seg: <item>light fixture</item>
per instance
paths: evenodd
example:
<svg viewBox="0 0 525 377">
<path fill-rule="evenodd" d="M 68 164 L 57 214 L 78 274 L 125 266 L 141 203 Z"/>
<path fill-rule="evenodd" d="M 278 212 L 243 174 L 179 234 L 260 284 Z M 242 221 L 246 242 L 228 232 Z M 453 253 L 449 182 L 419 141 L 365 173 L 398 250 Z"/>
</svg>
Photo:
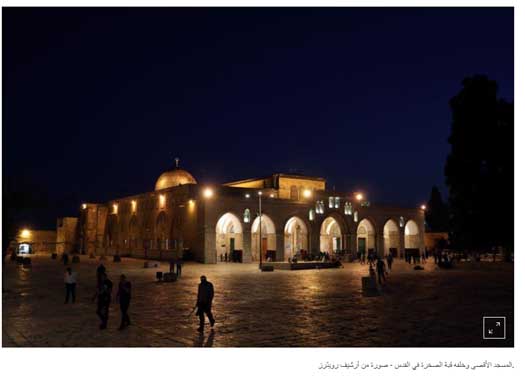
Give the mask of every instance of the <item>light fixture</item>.
<svg viewBox="0 0 525 377">
<path fill-rule="evenodd" d="M 165 195 L 159 195 L 159 204 L 160 208 L 164 208 L 166 202 L 166 198 Z"/>
<path fill-rule="evenodd" d="M 203 192 L 204 197 L 207 198 L 211 198 L 213 195 L 214 194 L 212 189 L 210 188 L 205 188 Z"/>
<path fill-rule="evenodd" d="M 420 206 L 421 210 L 425 211 L 426 209 L 426 205 L 422 205 Z"/>
<path fill-rule="evenodd" d="M 274 198 L 276 196 L 273 194 L 274 193 L 270 194 L 270 198 Z"/>
<path fill-rule="evenodd" d="M 119 204 L 115 203 L 113 205 L 113 214 L 117 214 L 118 212 L 118 205 Z"/>
<path fill-rule="evenodd" d="M 85 203 L 82 204 L 82 209 L 86 209 L 87 208 L 87 204 Z"/>
<path fill-rule="evenodd" d="M 250 194 L 248 193 L 246 193 L 245 196 L 245 198 L 250 198 Z"/>
<path fill-rule="evenodd" d="M 131 208 L 133 213 L 136 212 L 137 204 L 136 200 L 132 200 L 131 203 Z"/>
<path fill-rule="evenodd" d="M 258 191 L 258 195 L 261 196 L 262 195 L 262 191 Z"/>
<path fill-rule="evenodd" d="M 361 201 L 364 197 L 362 193 L 356 193 L 355 198 L 359 201 Z"/>
<path fill-rule="evenodd" d="M 303 190 L 303 196 L 306 198 L 310 198 L 312 195 L 312 191 L 310 189 L 307 189 Z"/>
<path fill-rule="evenodd" d="M 24 238 L 29 238 L 30 234 L 30 231 L 27 229 L 23 229 L 21 232 L 21 237 Z"/>
</svg>

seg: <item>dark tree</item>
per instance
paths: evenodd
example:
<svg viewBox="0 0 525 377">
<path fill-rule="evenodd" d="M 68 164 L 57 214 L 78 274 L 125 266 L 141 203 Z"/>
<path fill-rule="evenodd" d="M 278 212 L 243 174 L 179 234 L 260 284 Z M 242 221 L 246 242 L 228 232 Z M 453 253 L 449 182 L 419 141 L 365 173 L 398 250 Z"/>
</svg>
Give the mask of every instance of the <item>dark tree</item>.
<svg viewBox="0 0 525 377">
<path fill-rule="evenodd" d="M 503 246 L 508 252 L 513 248 L 513 141 L 514 105 L 497 98 L 497 84 L 484 76 L 475 76 L 464 79 L 462 90 L 450 102 L 452 113 L 452 125 L 449 140 L 451 151 L 447 159 L 445 170 L 446 180 L 449 190 L 450 230 L 450 240 L 454 248 L 472 250 L 486 250 L 492 247 Z"/>
<path fill-rule="evenodd" d="M 441 194 L 439 190 L 436 186 L 433 186 L 431 193 L 430 198 L 427 204 L 427 209 L 425 215 L 425 219 L 429 229 L 433 232 L 449 232 L 449 225 L 448 210 L 447 205 L 443 202 Z"/>
</svg>

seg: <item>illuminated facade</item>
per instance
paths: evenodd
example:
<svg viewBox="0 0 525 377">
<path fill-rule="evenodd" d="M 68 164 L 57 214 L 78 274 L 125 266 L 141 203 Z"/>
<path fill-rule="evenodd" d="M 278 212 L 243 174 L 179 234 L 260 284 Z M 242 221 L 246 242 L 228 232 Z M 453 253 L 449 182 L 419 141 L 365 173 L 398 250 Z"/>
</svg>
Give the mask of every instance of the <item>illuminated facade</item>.
<svg viewBox="0 0 525 377">
<path fill-rule="evenodd" d="M 347 193 L 326 191 L 324 178 L 284 174 L 275 174 L 264 178 L 243 180 L 214 186 L 203 186 L 187 171 L 177 167 L 162 174 L 156 182 L 155 191 L 117 199 L 103 204 L 86 203 L 82 205 L 75 236 L 79 251 L 86 254 L 131 256 L 158 259 L 167 259 L 189 253 L 195 260 L 206 263 L 217 263 L 225 253 L 230 257 L 235 254 L 244 262 L 258 262 L 261 255 L 264 260 L 286 261 L 291 257 L 322 252 L 343 255 L 374 249 L 381 257 L 390 251 L 401 257 L 407 249 L 424 250 L 424 211 L 419 208 L 396 208 L 371 205 L 361 193 Z M 259 199 L 262 209 L 262 222 L 258 216 Z"/>
</svg>

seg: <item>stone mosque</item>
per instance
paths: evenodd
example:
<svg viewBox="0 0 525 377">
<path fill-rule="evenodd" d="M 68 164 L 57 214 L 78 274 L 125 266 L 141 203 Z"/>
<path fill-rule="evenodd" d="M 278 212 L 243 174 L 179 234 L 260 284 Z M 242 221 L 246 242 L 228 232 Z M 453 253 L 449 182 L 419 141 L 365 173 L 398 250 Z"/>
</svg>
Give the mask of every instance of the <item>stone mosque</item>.
<svg viewBox="0 0 525 377">
<path fill-rule="evenodd" d="M 424 211 L 418 208 L 408 208 L 377 206 L 369 202 L 362 193 L 328 191 L 325 178 L 277 173 L 267 177 L 248 179 L 216 185 L 200 185 L 189 171 L 180 168 L 177 159 L 174 168 L 161 174 L 157 180 L 153 191 L 112 200 L 106 203 L 83 203 L 78 217 L 58 219 L 57 234 L 63 241 L 63 251 L 79 251 L 84 254 L 125 256 L 156 259 L 167 259 L 185 256 L 204 263 L 219 263 L 225 253 L 244 263 L 259 262 L 259 260 L 284 261 L 307 255 L 318 255 L 321 251 L 333 256 L 344 256 L 372 250 L 383 256 L 390 252 L 399 257 L 410 250 L 419 253 L 424 249 Z"/>
</svg>

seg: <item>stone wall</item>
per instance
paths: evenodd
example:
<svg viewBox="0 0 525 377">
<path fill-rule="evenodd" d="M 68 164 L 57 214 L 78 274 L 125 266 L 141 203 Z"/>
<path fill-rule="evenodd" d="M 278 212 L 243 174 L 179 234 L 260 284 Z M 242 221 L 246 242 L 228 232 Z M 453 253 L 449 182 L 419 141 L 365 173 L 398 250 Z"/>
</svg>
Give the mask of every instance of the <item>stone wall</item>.
<svg viewBox="0 0 525 377">
<path fill-rule="evenodd" d="M 78 252 L 78 239 L 78 217 L 64 217 L 57 219 L 56 246 L 56 251 L 59 253 L 67 252 L 68 253 Z"/>
</svg>

